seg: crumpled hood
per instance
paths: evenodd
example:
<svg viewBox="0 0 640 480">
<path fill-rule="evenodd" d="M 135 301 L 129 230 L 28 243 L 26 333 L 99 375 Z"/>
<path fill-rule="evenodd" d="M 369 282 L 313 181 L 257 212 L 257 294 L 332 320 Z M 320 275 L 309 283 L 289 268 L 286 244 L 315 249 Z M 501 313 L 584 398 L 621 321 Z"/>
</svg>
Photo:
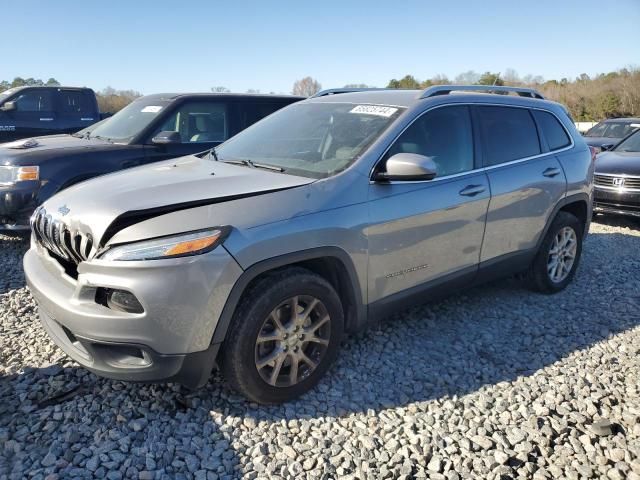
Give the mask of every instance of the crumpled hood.
<svg viewBox="0 0 640 480">
<path fill-rule="evenodd" d="M 623 175 L 640 176 L 640 152 L 628 152 L 608 151 L 600 154 L 596 157 L 595 168 L 595 174 L 602 173 L 617 175 Z"/>
<path fill-rule="evenodd" d="M 6 143 L 0 143 L 0 165 L 40 165 L 44 162 L 54 160 L 61 157 L 70 155 L 70 153 L 95 151 L 100 150 L 111 150 L 125 148 L 131 148 L 127 145 L 119 144 L 114 144 L 103 140 L 95 139 L 85 139 L 72 136 L 72 135 L 63 134 L 61 135 L 56 135 L 28 138 Z"/>
<path fill-rule="evenodd" d="M 69 229 L 91 234 L 94 240 L 102 239 L 102 244 L 121 228 L 139 221 L 174 211 L 233 200 L 313 183 L 314 179 L 208 160 L 193 156 L 186 156 L 99 177 L 79 184 L 62 191 L 44 203 L 43 207 L 53 218 L 62 221 Z"/>
</svg>

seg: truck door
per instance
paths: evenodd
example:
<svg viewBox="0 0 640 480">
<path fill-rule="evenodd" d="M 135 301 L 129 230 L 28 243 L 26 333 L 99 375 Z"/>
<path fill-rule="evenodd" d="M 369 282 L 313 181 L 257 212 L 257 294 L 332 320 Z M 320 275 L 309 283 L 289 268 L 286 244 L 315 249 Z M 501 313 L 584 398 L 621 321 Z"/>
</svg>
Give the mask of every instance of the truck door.
<svg viewBox="0 0 640 480">
<path fill-rule="evenodd" d="M 15 130 L 13 137 L 17 139 L 29 137 L 46 135 L 57 133 L 56 128 L 57 116 L 54 109 L 54 100 L 53 91 L 50 89 L 33 88 L 22 91 L 13 99 L 16 109 L 4 112 L 8 118 L 9 122 L 14 124 Z"/>
<path fill-rule="evenodd" d="M 89 126 L 99 120 L 96 116 L 93 99 L 88 91 L 77 89 L 59 89 L 55 92 L 57 99 L 57 109 L 59 113 L 58 128 L 60 133 L 73 133 Z"/>
</svg>

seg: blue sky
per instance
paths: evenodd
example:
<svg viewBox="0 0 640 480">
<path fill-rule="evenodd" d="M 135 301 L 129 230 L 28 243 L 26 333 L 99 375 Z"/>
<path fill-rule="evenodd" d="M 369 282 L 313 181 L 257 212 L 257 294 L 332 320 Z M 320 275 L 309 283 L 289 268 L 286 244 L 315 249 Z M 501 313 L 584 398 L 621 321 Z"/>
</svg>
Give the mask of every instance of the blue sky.
<svg viewBox="0 0 640 480">
<path fill-rule="evenodd" d="M 533 74 L 550 79 L 605 72 L 631 65 L 640 66 L 640 0 L 546 0 L 524 1 L 505 0 L 411 1 L 254 1 L 154 1 L 148 0 L 70 1 L 25 0 L 4 2 L 1 10 L 3 46 L 0 80 L 18 77 L 55 78 L 67 85 L 90 86 L 98 91 L 108 85 L 120 89 L 134 89 L 146 94 L 163 91 L 208 91 L 211 86 L 221 85 L 242 93 L 248 89 L 289 93 L 294 81 L 310 74 L 326 88 L 355 82 L 384 87 L 390 79 L 411 73 L 421 80 L 440 73 L 452 77 L 464 71 L 502 71 L 513 67 L 520 75 Z"/>
</svg>

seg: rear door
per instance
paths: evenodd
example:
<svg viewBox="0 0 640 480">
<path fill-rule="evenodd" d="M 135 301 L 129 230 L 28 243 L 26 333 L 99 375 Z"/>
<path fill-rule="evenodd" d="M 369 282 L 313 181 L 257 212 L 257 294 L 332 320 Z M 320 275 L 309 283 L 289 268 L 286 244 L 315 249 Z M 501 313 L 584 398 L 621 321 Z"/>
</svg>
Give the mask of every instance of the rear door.
<svg viewBox="0 0 640 480">
<path fill-rule="evenodd" d="M 60 133 L 73 133 L 93 124 L 100 119 L 96 117 L 94 102 L 92 95 L 89 91 L 80 89 L 57 89 L 56 94 L 57 99 L 58 125 Z"/>
<path fill-rule="evenodd" d="M 12 99 L 16 105 L 16 109 L 11 111 L 5 112 L 9 122 L 15 126 L 15 133 L 14 138 L 22 138 L 46 135 L 57 133 L 56 125 L 57 117 L 54 106 L 55 99 L 53 89 L 43 88 L 34 88 L 21 91 L 17 96 Z"/>
<path fill-rule="evenodd" d="M 482 140 L 482 160 L 491 186 L 491 199 L 487 215 L 486 229 L 481 256 L 481 262 L 505 258 L 510 255 L 532 253 L 554 207 L 566 192 L 566 178 L 555 153 L 550 152 L 545 140 L 538 132 L 533 110 L 524 107 L 483 105 L 474 107 L 474 119 Z"/>
<path fill-rule="evenodd" d="M 381 162 L 397 153 L 416 153 L 430 157 L 437 165 L 437 175 L 433 180 L 404 182 L 398 181 L 372 183 L 370 187 L 369 209 L 370 226 L 367 230 L 369 245 L 369 302 L 375 302 L 395 294 L 410 294 L 413 288 L 454 279 L 468 280 L 475 274 L 479 261 L 490 191 L 486 174 L 474 160 L 475 152 L 469 107 L 457 105 L 437 108 L 423 114 L 398 137 Z"/>
</svg>

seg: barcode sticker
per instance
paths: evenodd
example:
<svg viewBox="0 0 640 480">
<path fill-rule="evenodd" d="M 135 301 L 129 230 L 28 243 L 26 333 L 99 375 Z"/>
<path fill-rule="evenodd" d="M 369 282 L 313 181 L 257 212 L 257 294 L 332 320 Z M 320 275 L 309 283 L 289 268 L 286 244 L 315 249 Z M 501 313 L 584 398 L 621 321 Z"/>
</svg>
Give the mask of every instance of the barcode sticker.
<svg viewBox="0 0 640 480">
<path fill-rule="evenodd" d="M 351 110 L 350 113 L 354 113 L 374 115 L 386 117 L 389 117 L 396 113 L 398 109 L 393 107 L 382 106 L 372 105 L 358 105 Z"/>
</svg>

